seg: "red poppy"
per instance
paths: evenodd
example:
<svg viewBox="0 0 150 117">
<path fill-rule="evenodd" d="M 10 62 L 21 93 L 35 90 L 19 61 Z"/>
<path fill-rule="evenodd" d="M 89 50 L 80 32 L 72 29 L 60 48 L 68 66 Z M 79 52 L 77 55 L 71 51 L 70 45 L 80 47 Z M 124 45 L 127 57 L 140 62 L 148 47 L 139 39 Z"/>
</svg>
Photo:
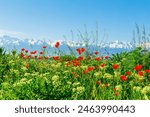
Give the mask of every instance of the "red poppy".
<svg viewBox="0 0 150 117">
<path fill-rule="evenodd" d="M 24 57 L 24 54 L 22 53 L 19 55 L 22 57 Z"/>
<path fill-rule="evenodd" d="M 23 56 L 23 59 L 27 59 L 27 56 Z"/>
<path fill-rule="evenodd" d="M 140 72 L 139 70 L 138 75 L 143 76 L 143 72 L 141 70 Z"/>
<path fill-rule="evenodd" d="M 100 57 L 95 58 L 96 61 L 99 61 L 100 59 Z"/>
<path fill-rule="evenodd" d="M 63 60 L 59 60 L 59 62 L 63 62 Z"/>
<path fill-rule="evenodd" d="M 104 67 L 105 65 L 106 64 L 101 64 L 101 67 Z"/>
<path fill-rule="evenodd" d="M 134 70 L 139 71 L 142 69 L 142 65 L 136 65 L 134 68 Z"/>
<path fill-rule="evenodd" d="M 44 57 L 41 56 L 39 56 L 38 59 L 40 60 Z"/>
<path fill-rule="evenodd" d="M 49 56 L 46 56 L 45 59 L 49 59 Z"/>
<path fill-rule="evenodd" d="M 97 52 L 94 52 L 95 55 L 99 54 L 99 52 L 95 51 Z"/>
<path fill-rule="evenodd" d="M 44 49 L 48 47 L 47 46 L 43 46 Z"/>
<path fill-rule="evenodd" d="M 85 50 L 85 48 L 81 48 L 81 52 L 84 52 Z"/>
<path fill-rule="evenodd" d="M 77 60 L 73 60 L 73 64 L 75 67 L 80 65 L 80 62 Z"/>
<path fill-rule="evenodd" d="M 145 71 L 143 72 L 150 73 L 150 70 L 148 69 L 147 70 L 143 70 Z"/>
<path fill-rule="evenodd" d="M 78 52 L 79 56 L 82 52 L 80 48 L 77 48 L 76 51 Z"/>
<path fill-rule="evenodd" d="M 105 55 L 105 59 L 108 59 L 110 57 L 106 56 Z"/>
<path fill-rule="evenodd" d="M 70 73 L 73 74 L 73 75 L 77 73 L 75 72 Z"/>
<path fill-rule="evenodd" d="M 41 54 L 43 54 L 42 50 L 40 53 Z"/>
<path fill-rule="evenodd" d="M 52 58 L 55 60 L 59 60 L 59 56 L 53 56 Z"/>
<path fill-rule="evenodd" d="M 75 78 L 78 78 L 80 76 L 76 75 Z"/>
<path fill-rule="evenodd" d="M 104 59 L 104 56 L 101 56 L 102 59 Z"/>
<path fill-rule="evenodd" d="M 25 50 L 26 53 L 28 53 L 28 50 Z"/>
<path fill-rule="evenodd" d="M 80 56 L 76 59 L 79 60 L 83 60 L 83 56 Z"/>
<path fill-rule="evenodd" d="M 126 75 L 130 75 L 131 73 L 132 72 L 128 71 L 127 70 Z"/>
<path fill-rule="evenodd" d="M 120 77 L 122 81 L 126 81 L 127 79 L 128 78 L 124 75 L 120 76 Z"/>
<path fill-rule="evenodd" d="M 34 52 L 30 52 L 30 54 L 34 54 Z"/>
<path fill-rule="evenodd" d="M 80 56 L 81 53 L 82 54 L 85 50 L 85 48 L 77 48 L 76 50 Z"/>
<path fill-rule="evenodd" d="M 99 84 L 102 82 L 98 81 L 96 83 L 97 85 L 101 85 Z"/>
<path fill-rule="evenodd" d="M 26 49 L 22 48 L 21 51 L 24 51 Z"/>
<path fill-rule="evenodd" d="M 28 58 L 31 58 L 31 55 L 28 55 Z"/>
<path fill-rule="evenodd" d="M 34 52 L 33 50 L 33 54 L 36 54 L 37 53 L 36 49 Z"/>
<path fill-rule="evenodd" d="M 119 68 L 119 64 L 114 64 L 112 65 L 113 69 L 118 69 Z"/>
<path fill-rule="evenodd" d="M 119 94 L 119 92 L 115 92 L 115 96 L 118 96 Z"/>
<path fill-rule="evenodd" d="M 67 68 L 71 63 L 69 62 L 67 62 L 66 64 Z"/>
<path fill-rule="evenodd" d="M 56 42 L 55 46 L 57 49 L 60 45 L 60 43 L 58 42 Z"/>
<path fill-rule="evenodd" d="M 87 74 L 89 71 L 90 70 L 86 69 L 84 70 L 84 74 Z"/>
<path fill-rule="evenodd" d="M 93 67 L 91 65 L 89 68 L 88 66 L 88 71 L 92 71 L 93 69 Z"/>
</svg>

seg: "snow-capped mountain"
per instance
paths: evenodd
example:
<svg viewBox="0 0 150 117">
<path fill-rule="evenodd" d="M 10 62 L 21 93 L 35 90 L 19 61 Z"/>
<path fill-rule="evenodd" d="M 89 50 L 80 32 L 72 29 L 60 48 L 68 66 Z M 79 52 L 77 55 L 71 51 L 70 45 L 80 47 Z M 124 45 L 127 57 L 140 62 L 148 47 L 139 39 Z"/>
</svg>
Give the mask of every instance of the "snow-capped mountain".
<svg viewBox="0 0 150 117">
<path fill-rule="evenodd" d="M 22 39 L 14 37 L 8 36 L 9 35 L 5 35 L 1 37 L 0 38 L 0 47 L 16 46 L 27 46 L 42 45 L 49 45 L 53 47 L 55 45 L 56 41 L 44 40 L 29 39 L 25 38 L 27 39 Z M 129 49 L 127 48 L 132 48 L 132 44 L 129 42 L 113 41 L 115 42 L 111 42 L 100 44 L 98 46 L 103 48 L 107 47 L 108 48 L 124 48 Z M 61 40 L 56 40 L 61 43 L 59 44 L 61 45 L 68 45 L 72 47 L 85 46 L 85 44 L 81 42 L 69 41 Z"/>
<path fill-rule="evenodd" d="M 53 41 L 47 40 L 43 40 L 29 39 L 25 38 L 23 39 L 10 36 L 6 35 L 0 37 L 0 47 L 4 47 L 6 50 L 10 51 L 14 49 L 19 50 L 20 52 L 21 48 L 24 48 L 32 51 L 33 50 L 41 50 L 42 46 L 48 46 L 48 48 L 52 48 L 53 49 L 55 44 L 57 41 L 60 42 L 60 48 L 61 50 L 66 52 L 67 50 L 69 53 L 69 49 L 68 46 L 73 48 L 71 49 L 75 50 L 78 47 L 85 47 L 86 44 L 80 41 L 80 42 L 71 41 L 59 40 Z M 91 51 L 96 50 L 102 49 L 100 50 L 105 51 L 107 49 L 110 53 L 119 52 L 123 51 L 130 50 L 133 48 L 132 44 L 129 42 L 113 41 L 115 42 L 109 42 L 101 44 L 100 44 L 96 46 L 94 44 L 90 44 L 89 46 L 91 50 Z M 102 52 L 105 53 L 106 55 L 106 52 Z"/>
</svg>

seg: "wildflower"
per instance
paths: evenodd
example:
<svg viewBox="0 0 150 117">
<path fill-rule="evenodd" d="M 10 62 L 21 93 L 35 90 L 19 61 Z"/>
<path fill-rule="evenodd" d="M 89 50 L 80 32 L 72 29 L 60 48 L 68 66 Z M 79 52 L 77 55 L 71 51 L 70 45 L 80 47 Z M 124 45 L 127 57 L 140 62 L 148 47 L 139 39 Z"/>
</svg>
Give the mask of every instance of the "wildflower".
<svg viewBox="0 0 150 117">
<path fill-rule="evenodd" d="M 139 71 L 142 69 L 142 65 L 136 65 L 134 68 L 134 70 Z"/>
<path fill-rule="evenodd" d="M 101 67 L 104 67 L 105 65 L 106 64 L 101 64 Z"/>
<path fill-rule="evenodd" d="M 100 57 L 95 58 L 96 61 L 99 61 L 100 59 Z"/>
<path fill-rule="evenodd" d="M 29 64 L 26 64 L 25 67 L 28 68 L 29 66 Z"/>
<path fill-rule="evenodd" d="M 145 86 L 141 91 L 142 94 L 146 94 L 150 92 L 150 86 Z"/>
<path fill-rule="evenodd" d="M 22 53 L 19 55 L 22 57 L 24 57 L 24 54 Z"/>
<path fill-rule="evenodd" d="M 150 69 L 146 69 L 148 70 L 144 70 L 145 73 L 150 73 Z"/>
<path fill-rule="evenodd" d="M 114 64 L 112 65 L 113 69 L 118 69 L 119 68 L 119 64 Z"/>
<path fill-rule="evenodd" d="M 85 50 L 85 48 L 77 48 L 76 50 L 80 56 L 81 53 L 82 54 Z"/>
<path fill-rule="evenodd" d="M 79 55 L 82 53 L 79 47 L 78 49 L 77 47 L 76 51 L 77 51 Z"/>
<path fill-rule="evenodd" d="M 137 80 L 141 82 L 144 81 L 145 78 L 143 76 L 136 74 L 134 76 Z"/>
<path fill-rule="evenodd" d="M 141 87 L 137 86 L 134 86 L 133 89 L 134 90 L 138 92 L 141 91 Z"/>
<path fill-rule="evenodd" d="M 119 92 L 115 92 L 115 96 L 118 96 L 119 94 Z"/>
<path fill-rule="evenodd" d="M 85 48 L 81 48 L 81 49 L 82 54 L 85 50 Z"/>
<path fill-rule="evenodd" d="M 43 46 L 44 49 L 48 47 L 47 46 Z"/>
<path fill-rule="evenodd" d="M 43 54 L 42 50 L 40 53 L 41 54 Z"/>
<path fill-rule="evenodd" d="M 121 91 L 122 89 L 122 85 L 119 85 L 115 86 L 115 91 Z"/>
<path fill-rule="evenodd" d="M 93 67 L 91 65 L 89 68 L 88 66 L 88 71 L 92 71 L 93 69 Z"/>
<path fill-rule="evenodd" d="M 36 54 L 37 53 L 36 49 L 34 52 L 33 50 L 33 54 Z"/>
<path fill-rule="evenodd" d="M 73 64 L 75 67 L 80 65 L 80 62 L 77 60 L 73 60 Z"/>
<path fill-rule="evenodd" d="M 84 74 L 87 74 L 89 71 L 90 70 L 86 69 L 84 70 Z"/>
<path fill-rule="evenodd" d="M 80 56 L 76 59 L 79 60 L 81 60 L 79 61 L 83 60 L 83 56 Z"/>
<path fill-rule="evenodd" d="M 73 77 L 77 78 L 80 76 L 76 75 Z"/>
<path fill-rule="evenodd" d="M 53 56 L 52 58 L 55 60 L 59 60 L 59 56 Z"/>
<path fill-rule="evenodd" d="M 97 72 L 93 74 L 95 75 L 93 76 L 97 77 L 101 76 L 102 73 L 101 72 Z"/>
<path fill-rule="evenodd" d="M 105 55 L 105 59 L 108 59 L 110 57 L 106 56 Z"/>
<path fill-rule="evenodd" d="M 21 51 L 24 51 L 26 49 L 22 48 Z"/>
<path fill-rule="evenodd" d="M 73 75 L 77 73 L 75 72 L 71 72 L 72 75 L 73 73 Z"/>
<path fill-rule="evenodd" d="M 46 56 L 45 59 L 49 59 L 49 56 Z"/>
<path fill-rule="evenodd" d="M 93 53 L 96 55 L 98 55 L 100 53 L 96 51 L 96 52 Z"/>
<path fill-rule="evenodd" d="M 59 76 L 58 75 L 54 75 L 52 78 L 52 81 L 56 81 L 55 82 L 59 80 Z"/>
<path fill-rule="evenodd" d="M 143 76 L 143 72 L 139 71 L 138 74 L 138 75 Z"/>
<path fill-rule="evenodd" d="M 129 71 L 128 71 L 124 74 L 129 75 L 132 73 Z"/>
<path fill-rule="evenodd" d="M 41 59 L 44 57 L 40 56 L 37 58 L 41 60 Z"/>
<path fill-rule="evenodd" d="M 23 56 L 23 59 L 27 59 L 27 56 Z"/>
<path fill-rule="evenodd" d="M 127 79 L 128 78 L 124 75 L 120 76 L 120 77 L 122 81 L 126 81 Z"/>
<path fill-rule="evenodd" d="M 56 42 L 55 46 L 57 49 L 60 45 L 60 43 L 58 42 Z"/>
<path fill-rule="evenodd" d="M 102 82 L 98 81 L 96 83 L 97 85 L 101 85 L 99 84 Z"/>
<path fill-rule="evenodd" d="M 113 76 L 111 74 L 107 73 L 105 73 L 104 76 L 104 78 L 108 78 L 109 79 L 113 78 Z"/>
<path fill-rule="evenodd" d="M 26 53 L 28 53 L 28 50 L 25 50 Z"/>
</svg>

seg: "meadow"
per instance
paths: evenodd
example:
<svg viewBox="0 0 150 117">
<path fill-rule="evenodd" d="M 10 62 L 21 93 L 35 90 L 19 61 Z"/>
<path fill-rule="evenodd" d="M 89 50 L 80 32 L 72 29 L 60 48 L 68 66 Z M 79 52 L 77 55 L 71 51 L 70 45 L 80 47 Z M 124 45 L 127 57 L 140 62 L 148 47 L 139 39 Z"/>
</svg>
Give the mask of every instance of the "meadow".
<svg viewBox="0 0 150 117">
<path fill-rule="evenodd" d="M 118 53 L 111 56 L 105 55 L 101 55 L 101 51 L 93 51 L 92 55 L 88 55 L 88 49 L 83 47 L 77 48 L 75 52 L 78 56 L 70 55 L 61 55 L 61 52 L 59 48 L 60 44 L 59 42 L 56 42 L 55 47 L 57 55 L 55 56 L 49 56 L 46 54 L 48 50 L 49 51 L 47 46 L 41 47 L 41 51 L 31 51 L 26 48 L 22 48 L 18 54 L 15 50 L 10 53 L 5 53 L 4 49 L 0 47 L 0 99 L 3 100 L 149 100 L 150 98 L 150 52 L 139 47 L 129 52 L 121 52 L 119 55 Z"/>
</svg>

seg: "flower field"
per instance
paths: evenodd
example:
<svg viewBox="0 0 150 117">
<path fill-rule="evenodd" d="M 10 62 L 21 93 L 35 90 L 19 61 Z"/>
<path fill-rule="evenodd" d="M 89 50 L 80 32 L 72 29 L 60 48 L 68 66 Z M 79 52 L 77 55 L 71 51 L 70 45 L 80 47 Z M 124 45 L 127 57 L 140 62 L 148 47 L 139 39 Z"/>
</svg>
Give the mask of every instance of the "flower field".
<svg viewBox="0 0 150 117">
<path fill-rule="evenodd" d="M 59 42 L 55 43 L 55 47 L 57 54 L 56 56 L 47 56 L 46 52 L 48 51 L 47 45 L 42 47 L 41 51 L 31 51 L 26 48 L 22 48 L 19 53 L 19 54 L 14 51 L 12 53 L 6 54 L 1 48 L 0 55 L 0 99 L 3 100 L 144 100 L 150 99 L 150 52 L 146 51 L 142 51 L 141 47 L 129 52 L 124 52 L 110 56 L 103 56 L 100 51 L 93 52 L 93 55 L 89 56 L 85 54 L 88 50 L 82 47 L 76 49 L 77 56 L 69 55 L 61 55 L 59 48 Z"/>
</svg>

